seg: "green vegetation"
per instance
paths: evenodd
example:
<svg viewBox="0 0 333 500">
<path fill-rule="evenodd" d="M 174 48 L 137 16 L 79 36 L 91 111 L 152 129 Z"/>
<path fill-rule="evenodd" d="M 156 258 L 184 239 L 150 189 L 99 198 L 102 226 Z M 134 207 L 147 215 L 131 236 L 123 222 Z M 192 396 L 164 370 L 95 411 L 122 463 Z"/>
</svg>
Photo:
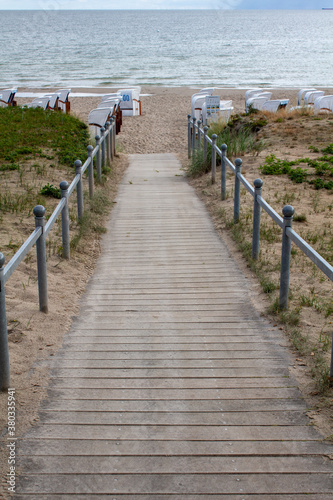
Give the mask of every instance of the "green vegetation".
<svg viewBox="0 0 333 500">
<path fill-rule="evenodd" d="M 84 158 L 88 155 L 86 148 L 88 144 L 89 135 L 87 126 L 77 118 L 65 114 L 61 112 L 45 111 L 40 108 L 0 107 L 0 170 L 10 170 L 22 160 L 41 158 L 52 159 L 56 157 L 61 164 L 72 166 L 77 158 Z"/>
<path fill-rule="evenodd" d="M 265 158 L 265 162 L 260 168 L 261 173 L 267 175 L 287 175 L 293 182 L 298 183 L 307 182 L 312 185 L 318 190 L 324 188 L 329 190 L 333 190 L 333 146 L 332 144 L 321 150 L 326 154 L 315 159 L 305 158 L 300 158 L 296 160 L 290 161 L 279 159 L 273 153 Z M 311 171 L 309 172 L 307 168 L 303 168 L 299 166 L 292 168 L 296 165 L 302 164 L 306 164 Z M 310 147 L 309 149 L 313 151 L 319 152 L 318 148 Z"/>
<path fill-rule="evenodd" d="M 258 154 L 264 147 L 262 140 L 258 139 L 257 134 L 267 123 L 266 119 L 257 117 L 250 114 L 246 115 L 236 115 L 231 118 L 228 123 L 220 122 L 216 122 L 211 124 L 208 131 L 208 136 L 211 138 L 214 133 L 217 137 L 217 144 L 219 148 L 223 144 L 227 144 L 227 154 L 228 158 L 239 156 L 248 153 Z M 203 157 L 203 153 L 202 149 L 196 150 L 191 162 L 187 169 L 187 175 L 191 177 L 198 177 L 209 171 L 211 166 L 211 147 L 208 143 L 207 154 L 207 160 L 204 164 Z M 217 154 L 217 166 L 222 162 Z"/>
<path fill-rule="evenodd" d="M 45 186 L 44 185 L 40 191 L 40 194 L 47 196 L 53 197 L 57 199 L 60 199 L 61 197 L 61 193 L 60 188 L 55 187 L 51 184 L 47 183 Z"/>
</svg>

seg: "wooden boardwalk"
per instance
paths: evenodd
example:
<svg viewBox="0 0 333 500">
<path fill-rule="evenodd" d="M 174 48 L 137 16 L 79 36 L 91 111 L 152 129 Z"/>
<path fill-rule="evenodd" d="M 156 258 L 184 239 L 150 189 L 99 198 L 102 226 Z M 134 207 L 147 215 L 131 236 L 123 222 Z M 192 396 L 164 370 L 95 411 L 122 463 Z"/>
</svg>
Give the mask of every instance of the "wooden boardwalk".
<svg viewBox="0 0 333 500">
<path fill-rule="evenodd" d="M 333 447 L 323 441 L 306 416 L 306 406 L 288 368 L 290 361 L 283 333 L 268 324 L 251 308 L 246 280 L 216 233 L 204 207 L 182 176 L 179 164 L 173 155 L 132 155 L 130 166 L 123 180 L 103 244 L 103 251 L 81 304 L 81 311 L 54 360 L 48 398 L 43 404 L 39 422 L 18 443 L 20 474 L 15 498 L 48 499 L 59 498 L 128 500 L 191 499 L 333 499 L 333 467 L 328 455 L 333 453 Z"/>
</svg>

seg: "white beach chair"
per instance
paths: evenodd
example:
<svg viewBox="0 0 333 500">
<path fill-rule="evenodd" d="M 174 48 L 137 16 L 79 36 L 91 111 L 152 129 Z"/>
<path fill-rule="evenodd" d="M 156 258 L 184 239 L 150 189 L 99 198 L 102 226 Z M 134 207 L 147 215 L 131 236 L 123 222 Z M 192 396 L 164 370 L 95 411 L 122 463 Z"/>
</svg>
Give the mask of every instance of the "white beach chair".
<svg viewBox="0 0 333 500">
<path fill-rule="evenodd" d="M 254 102 L 260 103 L 264 102 L 263 99 L 269 100 L 272 96 L 272 92 L 266 91 L 261 91 L 261 92 L 249 94 L 251 96 L 246 98 L 245 103 L 245 111 L 248 112 L 249 108 L 250 105 L 255 106 Z M 261 99 L 257 101 L 253 101 L 256 99 Z M 256 108 L 254 109 L 258 109 L 260 108 Z"/>
<path fill-rule="evenodd" d="M 65 113 L 69 114 L 70 112 L 70 102 L 68 98 L 71 89 L 62 89 L 58 90 L 59 95 L 58 104 L 58 109 L 62 110 Z"/>
<path fill-rule="evenodd" d="M 127 89 L 119 89 L 117 93 L 122 97 L 121 103 L 120 104 L 120 108 L 122 112 L 123 116 L 134 116 L 141 115 L 140 87 L 135 87 Z"/>
<path fill-rule="evenodd" d="M 209 125 L 209 123 L 220 121 L 227 123 L 229 120 L 232 113 L 234 109 L 232 105 L 232 100 L 227 100 L 219 101 L 218 106 L 210 106 L 209 99 L 210 96 L 206 96 L 206 100 L 203 106 L 202 111 L 202 121 L 203 125 Z"/>
<path fill-rule="evenodd" d="M 15 94 L 17 91 L 16 87 L 11 89 L 8 89 L 0 90 L 0 96 L 1 94 L 0 101 L 0 107 L 13 106 L 17 105 L 16 104 L 16 101 L 14 101 Z"/>
<path fill-rule="evenodd" d="M 120 107 L 120 104 L 122 100 L 122 96 L 118 93 L 109 93 L 111 94 L 106 94 L 102 96 L 101 101 L 98 107 L 102 107 L 106 104 L 107 105 L 111 104 L 111 100 L 115 105 L 113 115 L 115 116 L 116 120 L 116 135 L 120 132 L 122 124 L 122 111 Z"/>
<path fill-rule="evenodd" d="M 325 96 L 320 96 L 315 99 L 314 104 L 314 109 L 315 113 L 317 113 L 321 111 L 332 112 L 333 112 L 333 95 L 323 95 Z"/>
<path fill-rule="evenodd" d="M 196 118 L 196 120 L 202 120 L 202 110 L 204 105 L 206 101 L 206 97 L 210 97 L 210 95 L 204 94 L 195 94 L 191 99 L 191 114 L 192 118 Z"/>
<path fill-rule="evenodd" d="M 318 89 L 312 88 L 305 88 L 301 89 L 300 89 L 298 93 L 298 106 L 301 106 L 303 102 L 302 102 L 304 98 L 304 95 L 309 92 L 315 91 Z"/>
<path fill-rule="evenodd" d="M 200 100 L 205 96 L 210 96 L 214 93 L 214 88 L 206 88 L 200 90 L 191 96 L 191 116 L 201 120 L 202 109 L 202 105 L 204 101 Z M 194 111 L 197 110 L 197 112 Z"/>
<path fill-rule="evenodd" d="M 47 97 L 51 98 L 50 99 L 48 105 L 48 109 L 57 110 L 58 110 L 58 104 L 60 93 L 56 92 Z"/>
<path fill-rule="evenodd" d="M 49 108 L 48 107 L 50 100 L 50 96 L 43 96 L 45 97 L 40 97 L 36 98 L 31 102 L 27 104 L 24 105 L 25 107 L 30 108 L 35 108 L 39 107 L 45 110 Z"/>
<path fill-rule="evenodd" d="M 309 91 L 305 93 L 304 98 L 304 104 L 305 106 L 309 106 L 313 105 L 316 98 L 324 96 L 325 93 L 322 91 L 314 90 L 316 91 Z"/>
<path fill-rule="evenodd" d="M 111 107 L 102 107 L 94 109 L 89 113 L 88 118 L 88 124 L 90 127 L 94 127 L 94 132 L 95 136 L 100 134 L 100 129 L 105 126 L 106 122 L 109 120 L 113 113 L 113 106 L 109 106 Z"/>
<path fill-rule="evenodd" d="M 252 97 L 248 98 L 246 102 L 245 107 L 246 112 L 248 112 L 250 108 L 251 107 L 258 110 L 262 109 L 262 105 L 267 101 L 269 100 L 273 93 L 269 92 L 262 92 L 262 93 L 255 95 Z"/>
<path fill-rule="evenodd" d="M 285 99 L 281 100 L 277 99 L 275 100 L 269 100 L 263 103 L 261 109 L 262 110 L 273 112 L 277 112 L 278 110 L 286 108 L 289 102 L 289 99 Z"/>
<path fill-rule="evenodd" d="M 254 89 L 250 89 L 245 92 L 245 109 L 247 113 L 247 101 L 251 98 L 258 96 L 262 94 L 266 94 L 266 92 L 269 92 L 268 90 L 260 88 L 256 88 Z M 270 91 L 270 96 L 270 98 L 272 94 Z"/>
</svg>

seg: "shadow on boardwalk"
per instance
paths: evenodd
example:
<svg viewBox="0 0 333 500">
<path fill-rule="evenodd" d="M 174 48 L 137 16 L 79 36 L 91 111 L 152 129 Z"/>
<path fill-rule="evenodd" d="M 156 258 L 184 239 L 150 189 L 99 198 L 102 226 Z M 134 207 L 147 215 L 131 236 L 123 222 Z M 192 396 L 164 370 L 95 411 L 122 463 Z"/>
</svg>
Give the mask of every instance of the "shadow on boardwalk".
<svg viewBox="0 0 333 500">
<path fill-rule="evenodd" d="M 213 498 L 244 499 L 333 498 L 332 462 L 327 457 L 333 450 L 312 427 L 306 415 L 306 408 L 295 381 L 290 375 L 288 352 L 282 333 L 261 319 L 250 305 L 246 281 L 217 235 L 203 206 L 181 175 L 180 166 L 174 155 L 134 155 L 121 185 L 95 273 L 81 302 L 81 310 L 54 361 L 48 396 L 42 407 L 39 424 L 32 428 L 18 444 L 19 470 L 16 498 L 113 498 L 117 499 Z"/>
</svg>

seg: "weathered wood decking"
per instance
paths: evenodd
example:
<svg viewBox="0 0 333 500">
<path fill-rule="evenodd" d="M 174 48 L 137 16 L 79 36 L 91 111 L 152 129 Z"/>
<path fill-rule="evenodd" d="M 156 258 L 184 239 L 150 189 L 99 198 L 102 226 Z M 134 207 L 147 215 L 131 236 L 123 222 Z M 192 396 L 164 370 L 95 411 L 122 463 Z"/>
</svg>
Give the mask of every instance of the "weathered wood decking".
<svg viewBox="0 0 333 500">
<path fill-rule="evenodd" d="M 21 473 L 17 488 L 17 498 L 75 498 L 122 499 L 246 499 L 333 498 L 333 465 L 327 457 L 333 450 L 311 426 L 306 414 L 306 406 L 288 369 L 290 361 L 284 335 L 259 317 L 250 305 L 246 280 L 216 233 L 203 206 L 181 175 L 180 166 L 173 155 L 134 155 L 120 188 L 96 271 L 82 301 L 81 311 L 54 362 L 48 398 L 43 405 L 40 422 L 18 443 Z"/>
</svg>

